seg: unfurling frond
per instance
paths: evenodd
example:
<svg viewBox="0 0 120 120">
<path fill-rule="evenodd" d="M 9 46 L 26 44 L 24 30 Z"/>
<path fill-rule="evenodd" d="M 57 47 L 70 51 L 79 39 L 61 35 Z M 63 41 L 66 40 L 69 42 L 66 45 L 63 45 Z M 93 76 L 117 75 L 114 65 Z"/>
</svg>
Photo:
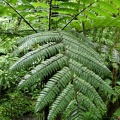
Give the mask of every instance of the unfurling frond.
<svg viewBox="0 0 120 120">
<path fill-rule="evenodd" d="M 27 68 L 26 70 L 29 70 L 28 74 L 24 76 L 24 78 L 19 84 L 19 89 L 33 85 L 45 80 L 43 89 L 41 91 L 36 104 L 35 109 L 36 112 L 43 110 L 47 106 L 49 105 L 49 111 L 48 120 L 52 120 L 56 118 L 60 113 L 64 119 L 77 120 L 85 120 L 87 119 L 98 120 L 102 118 L 106 111 L 106 107 L 102 99 L 96 91 L 99 87 L 99 91 L 103 91 L 107 93 L 113 94 L 113 90 L 108 84 L 103 81 L 102 77 L 104 76 L 111 75 L 109 70 L 104 64 L 101 58 L 89 45 L 85 43 L 83 36 L 76 37 L 69 33 L 63 31 L 57 32 L 47 31 L 49 32 L 43 32 L 28 36 L 24 38 L 19 42 L 20 47 L 14 52 L 18 54 L 25 51 L 27 52 L 28 48 L 32 52 L 29 52 L 22 56 L 18 61 L 14 63 L 10 69 L 12 72 Z M 35 46 L 36 44 L 40 44 L 36 47 Z"/>
</svg>

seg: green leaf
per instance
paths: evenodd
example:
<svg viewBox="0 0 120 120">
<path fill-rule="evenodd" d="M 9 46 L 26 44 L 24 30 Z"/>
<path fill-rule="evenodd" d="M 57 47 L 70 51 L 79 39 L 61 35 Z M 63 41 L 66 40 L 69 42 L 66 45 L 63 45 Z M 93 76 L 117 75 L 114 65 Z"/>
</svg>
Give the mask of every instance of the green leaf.
<svg viewBox="0 0 120 120">
<path fill-rule="evenodd" d="M 98 6 L 99 4 L 101 8 L 105 9 L 105 10 L 110 12 L 113 13 L 117 13 L 117 11 L 112 4 L 109 3 L 104 1 L 98 1 Z"/>
<path fill-rule="evenodd" d="M 95 13 L 96 14 L 97 12 L 98 15 L 105 16 L 109 16 L 111 14 L 109 13 L 103 9 L 102 9 L 98 7 L 91 7 L 90 11 Z M 97 16 L 96 15 L 96 17 L 97 17 Z"/>
<path fill-rule="evenodd" d="M 68 8 L 55 8 L 51 11 L 55 12 L 59 12 L 61 14 L 77 14 L 78 13 L 77 10 L 72 9 Z"/>
<path fill-rule="evenodd" d="M 92 112 L 91 116 L 94 120 L 97 119 L 101 119 L 102 117 L 100 113 L 99 109 L 97 109 L 95 105 L 85 96 L 81 93 L 78 93 L 77 96 L 77 98 L 76 98 L 79 104 L 83 106 L 87 109 L 90 110 L 91 114 Z"/>
<path fill-rule="evenodd" d="M 101 119 L 106 111 L 106 108 L 100 96 L 96 91 L 96 89 L 99 89 L 99 92 L 105 92 L 106 96 L 108 94 L 110 95 L 115 93 L 110 86 L 106 83 L 105 83 L 101 77 L 112 75 L 111 74 L 110 70 L 105 66 L 103 61 L 99 55 L 89 46 L 93 47 L 87 38 L 81 34 L 72 32 L 59 31 L 46 31 L 48 32 L 43 32 L 27 36 L 21 39 L 18 43 L 18 47 L 14 52 L 22 56 L 11 68 L 9 72 L 13 71 L 17 71 L 22 69 L 25 67 L 28 72 L 20 82 L 18 86 L 18 89 L 29 88 L 33 85 L 39 84 L 45 81 L 45 85 L 43 86 L 43 90 L 41 90 L 35 109 L 36 112 L 43 110 L 45 106 L 49 105 L 49 112 L 48 119 L 51 120 L 55 119 L 57 115 L 61 114 L 64 119 L 70 118 L 71 120 L 78 119 L 90 119 L 97 120 Z M 64 110 L 67 115 L 63 115 Z"/>
<path fill-rule="evenodd" d="M 49 5 L 45 3 L 41 2 L 43 3 L 39 2 L 32 2 L 31 5 L 33 5 L 35 7 L 40 7 L 45 8 L 49 8 Z"/>
<path fill-rule="evenodd" d="M 79 9 L 79 10 L 83 8 L 83 5 L 73 2 L 64 2 L 59 4 L 61 7 L 65 7 L 70 8 Z"/>
<path fill-rule="evenodd" d="M 119 8 L 120 6 L 120 0 L 115 0 L 113 1 L 115 5 L 116 4 Z"/>
</svg>

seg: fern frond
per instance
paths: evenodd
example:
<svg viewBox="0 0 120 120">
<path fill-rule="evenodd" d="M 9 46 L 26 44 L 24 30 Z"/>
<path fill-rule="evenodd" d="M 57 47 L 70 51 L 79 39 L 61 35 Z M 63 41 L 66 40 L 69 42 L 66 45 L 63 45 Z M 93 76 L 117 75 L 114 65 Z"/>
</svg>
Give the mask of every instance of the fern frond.
<svg viewBox="0 0 120 120">
<path fill-rule="evenodd" d="M 119 52 L 115 49 L 113 49 L 111 57 L 111 62 L 120 64 L 120 59 Z"/>
<path fill-rule="evenodd" d="M 34 45 L 35 46 L 37 43 L 39 48 L 26 54 L 17 61 L 10 69 L 12 71 L 23 69 L 23 68 L 33 66 L 29 69 L 33 68 L 23 79 L 19 84 L 19 89 L 25 87 L 29 87 L 32 85 L 42 81 L 47 77 L 46 84 L 41 92 L 36 105 L 35 111 L 43 110 L 43 108 L 49 104 L 50 109 L 48 117 L 49 120 L 53 120 L 58 114 L 63 114 L 66 108 L 67 115 L 65 117 L 71 120 L 85 120 L 89 118 L 95 120 L 102 119 L 102 115 L 106 112 L 106 107 L 102 100 L 98 94 L 95 89 L 98 88 L 102 91 L 112 94 L 114 93 L 112 89 L 109 85 L 105 83 L 99 75 L 110 75 L 111 72 L 108 69 L 104 64 L 101 58 L 89 45 L 84 42 L 84 38 L 80 34 L 79 38 L 75 37 L 71 34 L 63 31 L 58 32 L 54 32 L 48 31 L 50 32 L 44 32 L 35 34 L 24 38 L 20 41 L 20 45 L 16 51 L 17 54 L 24 51 L 28 49 L 32 50 L 32 46 L 35 49 Z"/>
<path fill-rule="evenodd" d="M 98 73 L 99 74 L 110 75 L 111 72 L 110 71 L 106 66 L 98 61 L 94 58 L 87 54 L 83 53 L 80 51 L 73 49 L 69 47 L 67 47 L 67 53 L 66 53 L 68 56 L 69 57 L 72 59 L 73 59 L 80 62 L 81 63 L 85 66 L 94 71 Z"/>
<path fill-rule="evenodd" d="M 94 42 L 93 44 L 92 42 L 89 38 L 85 37 L 83 33 L 79 33 L 72 30 L 70 30 L 70 32 L 71 34 L 79 39 L 79 43 L 81 41 L 86 45 L 89 47 L 92 47 L 89 49 L 93 48 L 94 48 L 95 44 L 94 46 Z M 99 55 L 97 55 L 102 63 L 102 61 L 103 61 Z M 94 52 L 97 54 L 99 53 L 97 53 L 92 49 L 92 52 Z"/>
<path fill-rule="evenodd" d="M 42 91 L 41 92 L 38 98 L 37 103 L 35 109 L 35 111 L 39 111 L 43 109 L 47 104 L 51 102 L 51 100 L 53 100 L 56 96 L 57 95 L 62 91 L 71 80 L 71 74 L 69 68 L 66 67 L 64 68 L 53 76 L 53 77 L 49 79 L 49 80 Z"/>
<path fill-rule="evenodd" d="M 72 100 L 67 107 L 64 114 L 65 114 L 65 119 L 70 120 L 86 120 L 87 119 L 86 116 L 85 111 L 86 113 L 86 109 L 82 106 L 77 103 L 76 100 Z"/>
<path fill-rule="evenodd" d="M 23 38 L 22 41 L 22 43 L 14 53 L 17 54 L 19 54 L 21 52 L 26 50 L 27 49 L 31 49 L 29 48 L 35 44 L 39 43 L 40 44 L 51 42 L 57 42 L 57 43 L 61 41 L 62 40 L 61 37 L 58 32 L 47 32 L 47 34 L 44 34 L 44 31 L 43 33 L 39 33 L 31 35 L 28 36 Z"/>
<path fill-rule="evenodd" d="M 42 46 L 38 49 L 30 52 L 26 54 L 22 57 L 16 62 L 11 66 L 10 70 L 14 71 L 16 70 L 20 70 L 24 67 L 25 68 L 29 66 L 35 64 L 33 63 L 39 62 L 45 58 L 51 57 L 52 56 L 56 54 L 62 50 L 63 50 L 63 44 L 61 43 L 55 44 L 57 43 L 49 43 L 47 44 L 46 44 Z"/>
<path fill-rule="evenodd" d="M 85 81 L 81 79 L 76 76 L 75 76 L 74 80 L 74 84 L 73 82 L 75 89 L 76 89 L 80 92 L 86 96 L 94 103 L 95 103 L 96 106 L 100 109 L 101 109 L 101 112 L 104 113 L 106 112 L 106 107 L 103 101 L 96 91 L 93 86 L 92 86 L 88 83 Z"/>
<path fill-rule="evenodd" d="M 99 55 L 97 55 L 99 54 L 95 52 L 92 48 L 87 45 L 86 44 L 83 40 L 87 41 L 85 40 L 88 38 L 84 39 L 86 38 L 81 34 L 78 34 L 78 37 L 76 37 L 66 32 L 62 32 L 63 37 L 62 35 L 63 39 L 63 40 L 66 45 L 76 49 L 76 50 L 80 50 L 82 52 L 87 54 L 88 53 L 91 57 L 92 55 L 94 59 L 95 57 L 98 61 L 103 63 L 103 61 Z"/>
<path fill-rule="evenodd" d="M 32 71 L 31 69 L 31 75 L 28 75 L 27 79 L 22 80 L 19 84 L 19 88 L 23 88 L 23 87 L 32 85 L 37 82 L 43 80 L 44 78 L 45 77 L 60 69 L 66 65 L 67 64 L 67 60 L 66 56 L 65 56 L 61 54 L 57 54 L 56 56 L 52 57 L 51 58 L 46 60 L 47 61 L 43 61 L 40 65 L 36 66 Z"/>
<path fill-rule="evenodd" d="M 90 70 L 86 67 L 85 67 L 81 64 L 73 60 L 70 60 L 70 62 L 69 66 L 72 72 L 73 72 L 78 76 L 84 80 L 89 83 L 96 88 L 98 88 L 99 86 L 100 90 L 103 90 L 107 92 L 112 94 L 113 93 L 114 93 L 111 87 L 100 78 L 102 77 L 100 77 L 92 71 Z"/>
<path fill-rule="evenodd" d="M 52 103 L 51 109 L 49 113 L 48 118 L 49 120 L 53 120 L 57 115 L 58 114 L 66 108 L 71 100 L 73 100 L 74 96 L 74 89 L 72 84 L 69 84 L 62 92 L 57 98 L 53 104 Z"/>
<path fill-rule="evenodd" d="M 46 31 L 44 32 L 37 33 L 30 35 L 29 35 L 18 40 L 17 43 L 19 45 L 20 45 L 26 42 L 27 40 L 39 38 L 41 36 L 46 35 L 44 34 L 50 35 L 55 33 L 59 33 L 55 31 Z"/>
<path fill-rule="evenodd" d="M 97 108 L 87 97 L 82 94 L 83 93 L 78 92 L 77 95 L 77 99 L 78 103 L 87 109 L 90 110 L 91 113 L 94 113 L 92 114 L 91 115 L 92 119 L 93 117 L 93 120 L 101 119 L 102 117 L 100 113 L 99 109 L 97 109 Z"/>
</svg>

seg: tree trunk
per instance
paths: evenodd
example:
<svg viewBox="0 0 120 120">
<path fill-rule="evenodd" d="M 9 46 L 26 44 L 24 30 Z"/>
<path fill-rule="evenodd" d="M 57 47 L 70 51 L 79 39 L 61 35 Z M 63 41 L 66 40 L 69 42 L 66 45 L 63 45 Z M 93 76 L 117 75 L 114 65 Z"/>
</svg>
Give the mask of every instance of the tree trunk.
<svg viewBox="0 0 120 120">
<path fill-rule="evenodd" d="M 44 120 L 47 120 L 48 115 L 49 111 L 49 105 L 45 107 L 44 112 Z"/>
</svg>

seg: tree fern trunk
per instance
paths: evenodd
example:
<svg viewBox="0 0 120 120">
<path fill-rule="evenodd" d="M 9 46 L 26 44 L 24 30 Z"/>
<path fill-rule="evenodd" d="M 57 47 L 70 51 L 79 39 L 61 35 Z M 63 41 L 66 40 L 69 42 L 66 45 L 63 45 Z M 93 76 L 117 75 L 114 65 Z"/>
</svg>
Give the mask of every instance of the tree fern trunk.
<svg viewBox="0 0 120 120">
<path fill-rule="evenodd" d="M 62 120 L 62 117 L 60 113 L 58 116 L 57 114 L 56 120 Z"/>
<path fill-rule="evenodd" d="M 114 99 L 114 98 L 113 94 L 111 97 L 111 101 L 110 100 L 108 104 L 107 108 L 108 106 L 108 110 L 107 114 L 110 119 L 114 113 L 120 106 L 120 99 L 116 100 L 114 103 L 110 102 Z M 112 87 L 114 88 L 116 86 L 117 74 L 118 71 L 117 70 L 113 65 L 112 67 Z M 119 31 L 116 27 L 115 31 L 114 42 L 114 48 L 116 48 L 118 42 L 119 36 Z M 117 62 L 113 62 L 113 63 L 118 64 Z"/>
<path fill-rule="evenodd" d="M 109 102 L 107 115 L 109 118 L 109 119 L 105 119 L 105 120 L 109 120 L 111 118 L 113 114 L 120 106 L 120 102 L 118 101 L 117 101 L 113 103 L 111 102 Z"/>
<path fill-rule="evenodd" d="M 48 115 L 49 111 L 49 106 L 46 106 L 44 110 L 44 117 L 45 115 L 44 120 L 47 120 Z"/>
</svg>

